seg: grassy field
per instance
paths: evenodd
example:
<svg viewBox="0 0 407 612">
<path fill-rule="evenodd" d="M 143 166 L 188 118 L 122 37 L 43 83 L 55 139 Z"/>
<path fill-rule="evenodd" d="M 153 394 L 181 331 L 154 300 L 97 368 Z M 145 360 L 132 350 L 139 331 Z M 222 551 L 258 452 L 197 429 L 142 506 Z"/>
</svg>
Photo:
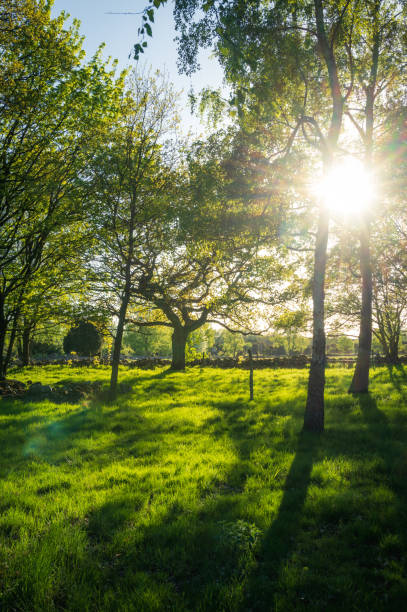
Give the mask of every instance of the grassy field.
<svg viewBox="0 0 407 612">
<path fill-rule="evenodd" d="M 0 609 L 29 612 L 38 610 L 113 611 L 211 610 L 218 611 L 360 610 L 364 611 L 403 610 L 407 609 L 407 373 L 401 368 L 390 370 L 381 368 L 373 371 L 371 395 L 358 398 L 346 394 L 352 371 L 344 369 L 328 369 L 326 431 L 321 437 L 301 434 L 307 375 L 305 370 L 255 371 L 255 402 L 248 403 L 248 372 L 191 368 L 186 374 L 122 369 L 120 376 L 134 388 L 112 404 L 90 399 L 77 404 L 8 400 L 0 401 Z M 108 381 L 107 368 L 85 369 L 51 366 L 10 372 L 10 377 L 52 384 L 60 379 Z"/>
</svg>

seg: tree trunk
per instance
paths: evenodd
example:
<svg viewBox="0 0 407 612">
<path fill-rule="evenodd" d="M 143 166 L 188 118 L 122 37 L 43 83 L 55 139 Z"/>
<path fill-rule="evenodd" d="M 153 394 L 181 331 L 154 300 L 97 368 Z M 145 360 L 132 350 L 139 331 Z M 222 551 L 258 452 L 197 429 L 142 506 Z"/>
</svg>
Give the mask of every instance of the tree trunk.
<svg viewBox="0 0 407 612">
<path fill-rule="evenodd" d="M 5 344 L 7 329 L 7 325 L 5 321 L 0 321 L 0 380 L 5 380 L 7 371 L 6 361 L 4 352 L 5 348 Z"/>
<path fill-rule="evenodd" d="M 398 330 L 391 329 L 389 334 L 385 338 L 385 343 L 382 343 L 385 351 L 386 359 L 387 363 L 391 364 L 395 364 L 399 363 L 398 349 L 399 347 L 399 338 L 400 334 L 396 332 Z"/>
<path fill-rule="evenodd" d="M 172 336 L 172 358 L 171 369 L 175 371 L 181 371 L 185 370 L 185 355 L 186 343 L 188 335 L 188 331 L 184 327 L 180 326 L 181 327 L 175 327 Z"/>
<path fill-rule="evenodd" d="M 8 322 L 5 316 L 4 309 L 4 298 L 3 294 L 0 294 L 0 380 L 4 380 L 6 378 L 5 355 L 4 356 L 6 337 L 8 325 Z"/>
<path fill-rule="evenodd" d="M 350 393 L 367 393 L 369 388 L 369 375 L 372 341 L 372 306 L 373 294 L 372 271 L 370 248 L 370 224 L 369 213 L 366 212 L 361 221 L 360 242 L 360 265 L 362 281 L 362 297 L 359 342 L 357 360 L 353 377 L 349 390 Z M 374 2 L 372 15 L 374 30 L 369 82 L 365 90 L 366 94 L 366 104 L 365 108 L 366 126 L 365 140 L 366 146 L 366 166 L 371 169 L 373 149 L 374 127 L 374 111 L 381 38 L 379 23 L 380 2 Z"/>
<path fill-rule="evenodd" d="M 313 285 L 313 327 L 312 354 L 308 384 L 308 392 L 303 425 L 305 431 L 322 432 L 324 428 L 324 393 L 325 381 L 326 341 L 324 323 L 324 291 L 329 221 L 329 216 L 327 210 L 321 207 L 317 232 L 315 250 Z"/>
<path fill-rule="evenodd" d="M 324 320 L 324 303 L 325 295 L 324 291 L 329 223 L 329 214 L 323 202 L 320 207 L 316 240 L 314 260 L 313 291 L 313 330 L 312 353 L 308 384 L 308 392 L 304 418 L 304 430 L 314 432 L 322 432 L 324 428 L 324 397 L 326 354 L 326 342 Z M 333 44 L 330 44 L 325 25 L 324 9 L 322 0 L 314 0 L 317 36 L 322 55 L 324 59 L 328 73 L 332 104 L 330 125 L 327 138 L 321 138 L 322 151 L 324 170 L 328 169 L 331 165 L 342 125 L 344 98 L 341 93 L 341 89 Z"/>
<path fill-rule="evenodd" d="M 370 250 L 369 224 L 366 220 L 361 232 L 360 239 L 360 265 L 362 280 L 362 298 L 359 341 L 357 360 L 353 377 L 348 393 L 367 393 L 369 386 L 369 374 L 371 354 L 372 338 L 372 272 Z"/>
<path fill-rule="evenodd" d="M 399 364 L 398 347 L 399 342 L 394 340 L 390 345 L 389 350 L 389 359 L 391 364 Z"/>
<path fill-rule="evenodd" d="M 16 312 L 14 318 L 13 325 L 10 332 L 7 349 L 5 355 L 4 354 L 5 343 L 4 343 L 1 357 L 0 368 L 0 379 L 5 380 L 7 375 L 7 371 L 12 357 L 12 353 L 16 336 L 17 330 L 17 326 L 19 314 L 20 313 Z"/>
<path fill-rule="evenodd" d="M 21 353 L 21 358 L 23 366 L 27 366 L 30 365 L 30 360 L 31 354 L 30 356 L 31 342 L 31 329 L 28 327 L 24 327 L 21 339 L 22 340 Z"/>
<path fill-rule="evenodd" d="M 124 295 L 119 313 L 118 323 L 114 343 L 112 358 L 112 366 L 110 383 L 109 394 L 109 400 L 115 400 L 117 393 L 117 386 L 119 365 L 125 321 L 129 302 L 129 295 Z"/>
</svg>

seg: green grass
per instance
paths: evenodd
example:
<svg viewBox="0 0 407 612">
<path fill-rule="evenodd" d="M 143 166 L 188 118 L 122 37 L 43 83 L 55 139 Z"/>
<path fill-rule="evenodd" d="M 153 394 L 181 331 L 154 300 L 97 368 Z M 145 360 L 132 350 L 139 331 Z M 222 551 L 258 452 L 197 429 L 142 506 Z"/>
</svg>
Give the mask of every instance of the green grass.
<svg viewBox="0 0 407 612">
<path fill-rule="evenodd" d="M 322 436 L 304 435 L 301 430 L 306 391 L 307 372 L 303 370 L 255 371 L 255 402 L 248 403 L 248 372 L 192 368 L 186 374 L 122 369 L 120 379 L 133 384 L 133 392 L 121 395 L 115 403 L 87 400 L 75 405 L 4 399 L 0 404 L 0 609 L 29 612 L 38 610 L 113 611 L 211 610 L 215 611 L 294 610 L 404 610 L 407 606 L 406 546 L 407 526 L 407 376 L 402 368 L 374 370 L 370 395 L 357 398 L 346 393 L 352 372 L 347 369 L 327 369 L 326 431 Z M 108 369 L 77 369 L 51 366 L 14 371 L 9 377 L 52 384 L 60 379 L 108 380 Z"/>
</svg>

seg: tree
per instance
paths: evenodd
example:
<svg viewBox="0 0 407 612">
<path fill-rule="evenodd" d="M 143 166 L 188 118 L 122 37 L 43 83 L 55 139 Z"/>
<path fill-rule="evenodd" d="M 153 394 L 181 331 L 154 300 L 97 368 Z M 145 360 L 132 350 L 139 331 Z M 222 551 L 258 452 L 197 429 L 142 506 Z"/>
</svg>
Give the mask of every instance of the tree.
<svg viewBox="0 0 407 612">
<path fill-rule="evenodd" d="M 90 142 L 95 128 L 105 117 L 114 102 L 117 85 L 97 55 L 87 64 L 82 63 L 83 57 L 77 21 L 68 29 L 64 29 L 65 15 L 51 19 L 49 3 L 30 0 L 7 0 L 2 7 L 0 29 L 0 53 L 1 57 L 0 80 L 1 102 L 0 111 L 0 198 L 1 202 L 0 225 L 0 377 L 5 378 L 22 314 L 22 307 L 48 252 L 47 246 L 58 233 L 65 244 L 65 258 L 69 257 L 69 248 L 73 235 L 68 229 L 71 223 L 76 225 L 82 217 L 83 200 L 77 194 L 78 175 L 87 163 Z"/>
<path fill-rule="evenodd" d="M 363 148 L 366 167 L 372 171 L 378 168 L 377 161 L 383 162 L 382 156 L 377 154 L 378 145 L 383 137 L 383 127 L 387 122 L 383 120 L 397 113 L 404 105 L 405 88 L 403 83 L 406 46 L 404 36 L 406 24 L 406 10 L 400 4 L 383 0 L 373 0 L 363 3 L 359 14 L 360 26 L 363 31 L 363 44 L 359 45 L 353 57 L 353 75 L 355 86 L 352 108 L 348 107 L 347 114 L 356 130 Z M 370 247 L 371 219 L 371 211 L 365 211 L 360 220 L 360 264 L 362 287 L 359 342 L 357 361 L 349 392 L 367 392 L 369 387 L 369 371 L 372 337 L 372 315 L 373 277 Z"/>
<path fill-rule="evenodd" d="M 215 338 L 215 333 L 213 327 L 207 324 L 190 334 L 187 340 L 186 351 L 188 359 L 192 359 L 197 358 L 205 353 L 208 354 L 214 346 Z"/>
<path fill-rule="evenodd" d="M 20 345 L 21 358 L 23 365 L 30 365 L 30 347 L 36 334 L 42 334 L 48 330 L 55 329 L 65 325 L 69 325 L 86 313 L 71 312 L 75 303 L 75 311 L 84 304 L 89 309 L 87 293 L 90 285 L 86 276 L 85 263 L 89 257 L 92 240 L 87 225 L 82 221 L 71 223 L 48 236 L 41 255 L 41 262 L 26 284 L 24 294 L 20 302 L 20 315 L 18 321 L 17 333 Z"/>
<path fill-rule="evenodd" d="M 101 335 L 95 326 L 90 322 L 81 321 L 78 325 L 70 329 L 63 341 L 64 352 L 67 353 L 75 352 L 83 356 L 91 356 L 96 354 L 100 351 L 101 345 Z"/>
<path fill-rule="evenodd" d="M 317 151 L 326 171 L 334 161 L 343 121 L 345 103 L 352 89 L 352 79 L 346 80 L 351 72 L 351 61 L 347 48 L 352 47 L 353 15 L 357 3 L 315 0 L 311 5 L 301 2 L 271 3 L 260 0 L 225 2 L 213 0 L 192 1 L 177 0 L 174 10 L 176 25 L 180 33 L 180 63 L 187 73 L 197 68 L 197 52 L 200 46 L 209 46 L 214 40 L 217 55 L 224 68 L 226 77 L 233 90 L 232 103 L 240 122 L 246 130 L 257 128 L 264 142 L 268 137 L 266 158 L 273 159 L 276 167 L 291 149 L 295 139 L 301 134 L 307 145 Z M 304 428 L 313 431 L 322 431 L 324 426 L 325 346 L 324 309 L 324 291 L 328 236 L 329 213 L 321 204 L 318 209 L 313 278 L 313 343 Z"/>
<path fill-rule="evenodd" d="M 154 355 L 167 356 L 171 355 L 171 334 L 170 329 L 163 327 L 142 327 L 134 330 L 126 329 L 123 342 L 125 346 L 129 348 L 136 355 L 150 356 Z"/>
<path fill-rule="evenodd" d="M 98 134 L 98 143 L 86 180 L 91 208 L 91 221 L 98 241 L 98 252 L 92 264 L 93 271 L 99 278 L 98 291 L 106 291 L 111 310 L 117 321 L 113 350 L 110 395 L 113 400 L 116 394 L 121 347 L 128 310 L 135 284 L 141 281 L 139 262 L 156 232 L 161 230 L 159 219 L 166 216 L 172 177 L 173 151 L 166 146 L 165 139 L 175 128 L 177 120 L 174 110 L 175 97 L 164 76 L 143 77 L 133 73 L 128 79 L 121 97 L 117 116 Z"/>
<path fill-rule="evenodd" d="M 397 251 L 401 234 L 397 230 L 397 225 L 392 228 L 388 220 L 384 227 L 385 233 L 385 239 L 380 240 L 373 250 L 373 262 L 374 266 L 373 283 L 373 333 L 380 342 L 387 361 L 394 364 L 399 362 L 399 348 L 402 329 L 406 321 L 407 311 L 406 307 L 407 301 L 407 280 L 404 273 L 405 265 L 405 253 L 399 255 Z"/>
<path fill-rule="evenodd" d="M 407 293 L 407 278 L 405 272 L 405 250 L 400 248 L 405 239 L 403 216 L 404 210 L 391 211 L 387 205 L 370 220 L 372 244 L 369 248 L 372 271 L 372 333 L 379 341 L 388 361 L 396 363 L 398 359 L 398 349 L 401 331 L 405 320 Z M 355 244 L 355 232 L 349 229 L 338 234 L 339 239 L 331 259 L 331 269 L 327 276 L 335 275 L 335 281 L 329 299 L 329 313 L 333 316 L 339 318 L 339 327 L 346 326 L 351 334 L 360 320 L 361 300 L 359 288 L 361 276 L 358 266 L 359 253 Z M 334 324 L 333 329 L 338 330 L 338 325 Z"/>
<path fill-rule="evenodd" d="M 139 280 L 132 287 L 132 300 L 139 316 L 131 321 L 140 326 L 164 325 L 172 328 L 172 369 L 185 370 L 185 349 L 189 335 L 207 323 L 214 323 L 248 331 L 249 321 L 255 319 L 260 307 L 274 304 L 287 298 L 289 290 L 282 280 L 290 277 L 290 267 L 283 259 L 283 249 L 277 251 L 275 245 L 279 224 L 279 215 L 268 189 L 236 194 L 235 174 L 230 170 L 234 165 L 234 149 L 228 136 L 218 134 L 203 142 L 197 142 L 187 155 L 187 163 L 180 174 L 179 183 L 170 211 L 170 218 L 161 217 L 161 230 L 156 222 L 154 236 L 149 233 L 148 244 L 143 245 L 144 253 L 134 261 L 139 269 Z M 143 308 L 149 316 L 143 318 Z"/>
<path fill-rule="evenodd" d="M 286 341 L 288 354 L 292 353 L 296 344 L 296 341 L 300 332 L 305 331 L 307 322 L 306 317 L 306 312 L 299 310 L 297 311 L 287 311 L 280 315 L 280 316 L 275 323 L 275 329 L 278 331 L 283 331 Z"/>
</svg>

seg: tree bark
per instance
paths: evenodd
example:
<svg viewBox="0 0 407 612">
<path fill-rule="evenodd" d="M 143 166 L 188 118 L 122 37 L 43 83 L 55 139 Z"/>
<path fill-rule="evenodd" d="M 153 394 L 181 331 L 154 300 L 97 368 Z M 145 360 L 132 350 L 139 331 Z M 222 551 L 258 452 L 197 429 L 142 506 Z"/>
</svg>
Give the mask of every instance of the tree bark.
<svg viewBox="0 0 407 612">
<path fill-rule="evenodd" d="M 314 432 L 322 432 L 324 428 L 324 401 L 326 350 L 326 341 L 324 320 L 325 280 L 329 223 L 329 214 L 323 202 L 320 207 L 314 257 L 313 292 L 313 330 L 312 353 L 308 384 L 308 391 L 303 426 L 304 430 Z M 330 43 L 326 30 L 323 5 L 322 0 L 314 0 L 317 36 L 319 45 L 328 71 L 330 92 L 332 101 L 331 118 L 330 125 L 326 139 L 320 134 L 320 141 L 323 163 L 325 171 L 329 168 L 333 160 L 342 124 L 344 104 L 344 99 L 342 95 L 334 50 L 333 39 Z"/>
<path fill-rule="evenodd" d="M 367 393 L 369 388 L 369 374 L 371 354 L 372 338 L 372 297 L 373 293 L 372 282 L 372 271 L 370 249 L 369 222 L 365 220 L 360 236 L 360 265 L 362 280 L 362 299 L 360 325 L 359 342 L 357 360 L 353 377 L 348 393 Z"/>
<path fill-rule="evenodd" d="M 362 279 L 362 298 L 359 341 L 357 360 L 353 377 L 349 390 L 350 393 L 367 393 L 369 388 L 369 375 L 372 340 L 372 306 L 373 294 L 372 271 L 370 248 L 370 220 L 367 212 L 362 220 L 360 235 L 360 267 Z M 374 33 L 373 37 L 372 58 L 370 69 L 369 83 L 366 88 L 366 104 L 365 109 L 366 129 L 365 138 L 366 150 L 366 167 L 371 168 L 373 149 L 374 125 L 374 109 L 381 39 L 379 14 L 380 10 L 380 2 L 376 1 L 373 7 L 373 25 Z"/>
<path fill-rule="evenodd" d="M 185 357 L 186 343 L 189 331 L 185 327 L 179 326 L 181 327 L 175 327 L 172 336 L 172 358 L 171 369 L 175 371 L 181 371 L 185 370 Z"/>
<path fill-rule="evenodd" d="M 399 342 L 398 339 L 397 340 L 393 340 L 390 344 L 389 351 L 389 362 L 392 364 L 398 364 L 399 362 L 398 347 Z"/>
<path fill-rule="evenodd" d="M 4 380 L 6 377 L 6 373 L 5 354 L 4 354 L 6 342 L 6 336 L 8 328 L 8 321 L 5 315 L 5 301 L 4 294 L 0 292 L 0 380 Z"/>
<path fill-rule="evenodd" d="M 119 370 L 120 358 L 125 321 L 129 302 L 129 293 L 126 292 L 123 298 L 119 313 L 118 322 L 115 339 L 114 342 L 112 358 L 112 366 L 110 383 L 109 394 L 109 400 L 115 400 L 117 393 L 118 371 Z"/>
<path fill-rule="evenodd" d="M 31 331 L 30 327 L 24 327 L 21 338 L 22 342 L 21 351 L 21 357 L 23 366 L 27 366 L 30 365 L 31 357 L 30 352 L 31 354 Z"/>
<path fill-rule="evenodd" d="M 381 340 L 382 345 L 384 350 L 387 363 L 391 364 L 395 364 L 399 363 L 399 358 L 398 351 L 400 334 L 393 333 L 389 338 L 384 334 Z"/>
<path fill-rule="evenodd" d="M 0 312 L 0 380 L 4 380 L 6 377 L 6 368 L 4 351 L 5 349 L 5 344 L 7 329 L 7 322 L 4 316 Z"/>
<path fill-rule="evenodd" d="M 322 432 L 324 428 L 324 397 L 326 350 L 326 340 L 324 322 L 325 274 L 327 255 L 327 249 L 329 222 L 329 216 L 327 210 L 321 207 L 317 232 L 314 261 L 313 292 L 313 330 L 312 353 L 308 384 L 308 392 L 304 418 L 304 431 Z"/>
<path fill-rule="evenodd" d="M 16 311 L 13 318 L 13 324 L 9 335 L 7 349 L 6 348 L 6 343 L 7 323 L 0 331 L 2 336 L 4 333 L 4 338 L 0 338 L 0 345 L 2 348 L 0 355 L 0 380 L 5 380 L 7 376 L 7 372 L 12 356 L 13 349 L 16 336 L 17 332 L 17 327 L 19 315 L 19 311 Z M 5 324 L 1 321 L 2 326 Z"/>
</svg>

